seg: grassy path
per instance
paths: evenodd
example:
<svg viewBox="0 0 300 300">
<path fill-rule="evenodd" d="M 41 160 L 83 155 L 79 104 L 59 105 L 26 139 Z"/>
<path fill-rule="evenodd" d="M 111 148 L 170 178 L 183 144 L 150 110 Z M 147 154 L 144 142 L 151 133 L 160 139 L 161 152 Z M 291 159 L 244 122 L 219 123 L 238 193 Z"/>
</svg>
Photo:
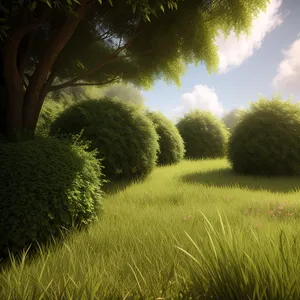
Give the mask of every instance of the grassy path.
<svg viewBox="0 0 300 300">
<path fill-rule="evenodd" d="M 202 296 L 198 299 L 236 299 L 300 299 L 299 264 L 300 251 L 298 234 L 300 227 L 300 178 L 284 178 L 271 179 L 239 177 L 232 173 L 226 160 L 214 160 L 212 161 L 185 161 L 176 166 L 157 168 L 145 182 L 131 185 L 113 193 L 104 200 L 105 213 L 88 231 L 74 234 L 62 245 L 55 249 L 44 249 L 40 256 L 33 261 L 14 266 L 0 273 L 0 299 L 72 299 L 131 299 L 130 294 L 156 299 L 160 296 L 164 299 L 177 298 L 184 281 L 188 283 L 193 299 L 206 291 L 207 297 Z M 198 261 L 199 265 L 184 252 L 188 252 Z"/>
</svg>

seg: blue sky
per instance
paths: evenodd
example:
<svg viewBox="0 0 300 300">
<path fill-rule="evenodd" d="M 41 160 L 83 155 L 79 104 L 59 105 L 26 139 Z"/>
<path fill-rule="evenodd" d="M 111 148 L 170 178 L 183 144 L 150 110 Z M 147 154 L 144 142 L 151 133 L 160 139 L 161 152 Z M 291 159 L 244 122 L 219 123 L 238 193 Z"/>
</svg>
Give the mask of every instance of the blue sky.
<svg viewBox="0 0 300 300">
<path fill-rule="evenodd" d="M 193 66 L 189 65 L 185 74 L 181 79 L 182 85 L 180 89 L 173 85 L 169 85 L 162 81 L 157 81 L 150 91 L 141 91 L 146 100 L 146 105 L 152 110 L 159 110 L 170 118 L 180 117 L 193 108 L 208 110 L 220 117 L 231 110 L 238 107 L 248 107 L 248 102 L 258 100 L 259 94 L 271 98 L 275 92 L 282 93 L 285 99 L 293 94 L 293 101 L 300 101 L 300 0 L 270 0 L 267 11 L 261 14 L 254 20 L 251 32 L 247 39 L 245 35 L 238 40 L 233 32 L 226 41 L 222 35 L 216 39 L 216 43 L 219 47 L 220 64 L 218 73 L 209 75 L 204 65 Z"/>
</svg>

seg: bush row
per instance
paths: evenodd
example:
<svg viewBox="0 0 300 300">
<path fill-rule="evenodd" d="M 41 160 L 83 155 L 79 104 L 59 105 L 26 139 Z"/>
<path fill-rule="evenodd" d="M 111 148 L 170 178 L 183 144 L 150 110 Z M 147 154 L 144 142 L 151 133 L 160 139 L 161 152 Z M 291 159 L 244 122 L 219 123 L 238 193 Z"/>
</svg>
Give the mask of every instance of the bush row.
<svg viewBox="0 0 300 300">
<path fill-rule="evenodd" d="M 224 127 L 225 124 L 209 113 L 203 111 L 195 110 L 186 115 L 178 122 L 177 126 L 182 137 L 185 143 L 186 151 L 186 157 L 195 159 L 204 158 L 216 158 L 226 155 L 233 169 L 236 173 L 246 175 L 269 176 L 287 176 L 300 175 L 300 102 L 293 103 L 290 98 L 286 101 L 282 100 L 281 97 L 276 96 L 271 99 L 262 97 L 257 101 L 252 103 L 248 110 L 235 110 L 231 113 L 233 115 L 230 132 Z"/>
<path fill-rule="evenodd" d="M 202 159 L 222 157 L 226 155 L 233 169 L 236 173 L 246 175 L 269 176 L 289 176 L 300 175 L 300 102 L 293 103 L 290 98 L 286 101 L 282 100 L 281 97 L 276 96 L 271 99 L 262 97 L 257 101 L 251 104 L 249 109 L 238 110 L 231 112 L 234 117 L 231 121 L 230 132 L 226 129 L 225 124 L 208 112 L 197 110 L 192 111 L 179 120 L 177 127 L 185 143 L 186 157 L 193 159 Z"/>
<path fill-rule="evenodd" d="M 144 172 L 137 171 L 136 175 L 140 177 L 149 173 L 155 164 L 155 152 L 157 156 L 156 162 L 160 165 L 175 163 L 179 162 L 183 157 L 190 159 L 200 159 L 215 158 L 227 156 L 235 172 L 242 174 L 271 176 L 276 175 L 284 176 L 300 174 L 299 124 L 300 112 L 299 104 L 289 101 L 284 101 L 279 97 L 274 97 L 270 100 L 262 97 L 256 102 L 252 103 L 248 110 L 237 110 L 232 112 L 231 124 L 224 116 L 223 121 L 230 124 L 230 134 L 223 122 L 208 112 L 197 110 L 192 111 L 179 120 L 175 127 L 172 122 L 159 113 L 147 112 L 146 116 L 151 120 L 156 130 L 159 146 L 154 152 L 154 134 L 147 143 L 143 143 L 135 132 L 132 136 L 133 117 L 132 112 L 128 113 L 128 118 L 122 121 L 115 116 L 113 117 L 120 126 L 115 126 L 107 136 L 115 136 L 116 143 L 111 140 L 110 144 L 100 139 L 100 143 L 105 150 L 101 150 L 100 156 L 107 157 L 105 165 L 108 177 L 113 178 L 130 177 L 130 166 L 135 172 L 139 155 L 144 159 Z M 87 140 L 96 140 L 96 134 L 89 136 L 90 126 L 104 138 L 104 132 L 96 128 L 104 126 L 107 131 L 107 124 L 113 124 L 105 113 L 99 114 L 99 120 L 98 125 L 88 117 L 87 111 L 93 111 L 92 106 L 97 104 L 99 110 L 107 103 L 118 103 L 110 101 L 94 101 L 85 104 L 81 103 L 69 110 L 65 111 L 63 115 L 55 121 L 52 127 L 52 133 L 57 132 L 59 126 L 64 133 L 79 132 L 79 128 L 75 129 L 75 124 L 90 124 L 84 127 L 86 131 L 85 136 Z M 126 165 L 124 161 L 126 156 L 131 158 L 131 154 L 135 154 L 136 160 Z M 152 156 L 145 154 L 145 148 L 152 151 Z M 123 141 L 125 131 L 128 138 L 127 142 Z M 147 134 L 142 132 L 143 140 L 145 142 Z M 119 149 L 123 149 L 124 155 L 120 155 Z M 130 146 L 124 147 L 126 143 L 131 143 L 132 149 Z M 100 145 L 94 148 L 101 149 Z M 114 174 L 119 171 L 118 177 Z M 148 158 L 149 164 L 145 163 Z M 148 143 L 148 148 L 144 145 Z M 128 150 L 126 154 L 124 149 Z M 95 113 L 94 117 L 98 118 Z"/>
<path fill-rule="evenodd" d="M 64 110 L 59 107 L 59 113 L 53 111 L 51 116 L 56 115 L 55 120 L 45 118 L 45 127 L 51 136 L 42 131 L 43 135 L 32 140 L 15 143 L 0 142 L 0 180 L 1 184 L 0 199 L 0 257 L 8 255 L 7 247 L 14 253 L 36 241 L 44 242 L 51 236 L 60 236 L 62 228 L 69 229 L 86 226 L 94 220 L 102 208 L 101 199 L 101 186 L 106 179 L 113 180 L 125 179 L 134 180 L 146 177 L 153 169 L 155 165 L 166 165 L 178 163 L 184 156 L 189 159 L 202 159 L 223 157 L 227 155 L 234 171 L 242 174 L 261 175 L 300 175 L 300 105 L 276 98 L 269 100 L 263 98 L 241 113 L 230 135 L 221 121 L 210 113 L 198 110 L 192 111 L 179 120 L 176 126 L 161 113 L 145 111 L 140 107 L 114 99 L 105 98 L 98 100 L 86 100 L 66 106 Z M 49 129 L 49 119 L 52 123 Z"/>
<path fill-rule="evenodd" d="M 108 180 L 116 180 L 121 179 L 130 180 L 143 178 L 151 172 L 156 164 L 161 165 L 178 163 L 183 158 L 184 152 L 184 147 L 183 142 L 174 124 L 160 113 L 154 112 L 145 112 L 138 106 L 120 101 L 116 99 L 105 98 L 98 100 L 89 100 L 83 101 L 69 107 L 60 114 L 51 125 L 50 135 L 54 136 L 80 134 L 83 139 L 91 142 L 89 150 L 97 149 L 99 159 L 103 159 L 104 172 Z"/>
</svg>

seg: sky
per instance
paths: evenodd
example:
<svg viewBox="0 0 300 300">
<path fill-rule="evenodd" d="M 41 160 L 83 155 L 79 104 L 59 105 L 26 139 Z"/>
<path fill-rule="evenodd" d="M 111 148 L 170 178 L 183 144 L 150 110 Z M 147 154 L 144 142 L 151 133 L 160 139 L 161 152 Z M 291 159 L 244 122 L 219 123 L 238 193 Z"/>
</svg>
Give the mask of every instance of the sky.
<svg viewBox="0 0 300 300">
<path fill-rule="evenodd" d="M 205 65 L 188 65 L 187 71 L 181 78 L 182 85 L 179 89 L 175 84 L 171 85 L 158 80 L 150 91 L 141 91 L 146 100 L 145 104 L 152 110 L 162 112 L 168 117 L 174 120 L 195 108 L 210 111 L 218 117 L 222 116 L 235 108 L 247 108 L 250 102 L 257 101 L 260 95 L 271 99 L 274 93 L 282 94 L 284 100 L 292 96 L 293 101 L 300 101 L 300 0 L 270 0 L 267 10 L 261 13 L 253 22 L 251 32 L 248 36 L 242 35 L 238 40 L 233 31 L 226 40 L 221 36 L 217 37 L 215 42 L 219 47 L 218 51 L 220 59 L 218 73 L 208 74 Z"/>
</svg>

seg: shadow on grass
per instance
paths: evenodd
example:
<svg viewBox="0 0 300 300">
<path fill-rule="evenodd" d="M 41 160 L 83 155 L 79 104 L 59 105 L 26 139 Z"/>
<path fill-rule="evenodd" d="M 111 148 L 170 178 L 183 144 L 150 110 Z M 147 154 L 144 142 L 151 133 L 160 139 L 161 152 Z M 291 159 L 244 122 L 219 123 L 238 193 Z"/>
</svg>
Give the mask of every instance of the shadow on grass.
<svg viewBox="0 0 300 300">
<path fill-rule="evenodd" d="M 223 187 L 236 187 L 244 189 L 259 190 L 264 190 L 275 193 L 288 193 L 297 192 L 300 188 L 300 177 L 274 177 L 272 178 L 256 176 L 246 176 L 238 175 L 230 168 L 226 168 L 222 169 L 205 171 L 201 172 L 201 171 L 188 174 L 179 178 L 184 182 L 194 184 L 201 184 L 210 186 Z"/>
<path fill-rule="evenodd" d="M 120 181 L 112 181 L 107 183 L 103 185 L 102 189 L 106 195 L 111 196 L 109 195 L 114 195 L 124 190 L 131 185 L 132 185 L 132 182 L 124 180 Z"/>
</svg>

